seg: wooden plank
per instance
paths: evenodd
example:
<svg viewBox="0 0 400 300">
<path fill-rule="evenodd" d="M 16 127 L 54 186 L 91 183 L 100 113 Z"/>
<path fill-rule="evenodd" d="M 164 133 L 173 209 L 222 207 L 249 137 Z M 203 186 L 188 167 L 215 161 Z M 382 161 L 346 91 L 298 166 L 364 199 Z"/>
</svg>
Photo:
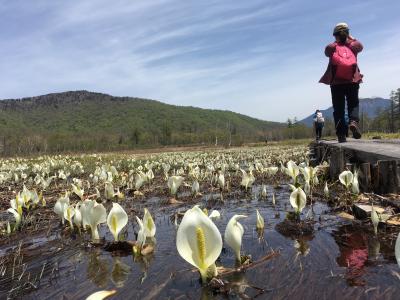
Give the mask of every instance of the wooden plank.
<svg viewBox="0 0 400 300">
<path fill-rule="evenodd" d="M 379 142 L 371 140 L 359 140 L 349 139 L 349 141 L 345 143 L 339 143 L 336 141 L 321 141 L 320 143 L 329 147 L 334 148 L 341 148 L 347 153 L 352 156 L 353 159 L 362 162 L 376 162 L 379 160 L 400 160 L 400 140 L 392 140 L 385 142 Z"/>
<path fill-rule="evenodd" d="M 356 169 L 360 169 L 360 187 L 362 191 L 368 191 L 372 190 L 381 194 L 392 193 L 400 193 L 400 139 L 396 140 L 360 140 L 348 139 L 347 143 L 339 143 L 336 141 L 322 141 L 314 145 L 316 157 L 319 162 L 323 159 L 322 156 L 326 153 L 330 154 L 330 178 L 335 181 L 338 175 L 344 170 L 346 166 L 353 171 Z"/>
</svg>

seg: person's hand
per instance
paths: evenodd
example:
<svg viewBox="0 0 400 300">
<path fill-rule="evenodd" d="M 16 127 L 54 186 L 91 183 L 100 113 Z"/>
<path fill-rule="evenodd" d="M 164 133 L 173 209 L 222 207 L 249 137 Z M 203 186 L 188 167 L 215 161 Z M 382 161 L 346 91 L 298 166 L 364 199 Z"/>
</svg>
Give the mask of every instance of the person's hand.
<svg viewBox="0 0 400 300">
<path fill-rule="evenodd" d="M 349 34 L 348 37 L 349 40 L 354 40 L 356 39 Z"/>
</svg>

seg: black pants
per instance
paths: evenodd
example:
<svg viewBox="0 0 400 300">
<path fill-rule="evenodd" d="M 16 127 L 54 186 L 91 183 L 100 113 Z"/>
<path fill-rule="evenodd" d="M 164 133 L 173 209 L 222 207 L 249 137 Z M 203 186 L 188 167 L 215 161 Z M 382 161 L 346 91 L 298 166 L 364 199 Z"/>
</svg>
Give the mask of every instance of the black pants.
<svg viewBox="0 0 400 300">
<path fill-rule="evenodd" d="M 322 135 L 323 123 L 314 122 L 315 129 L 316 133 L 316 139 L 320 139 Z"/>
<path fill-rule="evenodd" d="M 347 131 L 347 124 L 345 116 L 345 104 L 347 100 L 347 108 L 348 118 L 349 122 L 354 121 L 359 122 L 359 99 L 358 95 L 359 89 L 359 83 L 350 83 L 348 84 L 343 84 L 331 85 L 331 90 L 333 110 L 334 110 L 333 114 L 335 125 L 337 135 L 346 135 Z"/>
</svg>

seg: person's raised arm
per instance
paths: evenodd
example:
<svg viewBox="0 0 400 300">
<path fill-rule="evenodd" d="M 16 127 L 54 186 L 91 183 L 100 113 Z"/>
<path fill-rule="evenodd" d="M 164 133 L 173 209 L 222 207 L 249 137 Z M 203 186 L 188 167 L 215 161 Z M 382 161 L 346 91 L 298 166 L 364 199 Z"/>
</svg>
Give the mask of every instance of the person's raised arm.
<svg viewBox="0 0 400 300">
<path fill-rule="evenodd" d="M 362 51 L 363 49 L 363 45 L 357 40 L 350 35 L 349 35 L 347 43 L 347 46 L 356 54 Z"/>
<path fill-rule="evenodd" d="M 327 57 L 331 57 L 333 54 L 335 50 L 336 46 L 336 42 L 332 43 L 331 43 L 326 46 L 325 50 L 325 54 Z"/>
</svg>

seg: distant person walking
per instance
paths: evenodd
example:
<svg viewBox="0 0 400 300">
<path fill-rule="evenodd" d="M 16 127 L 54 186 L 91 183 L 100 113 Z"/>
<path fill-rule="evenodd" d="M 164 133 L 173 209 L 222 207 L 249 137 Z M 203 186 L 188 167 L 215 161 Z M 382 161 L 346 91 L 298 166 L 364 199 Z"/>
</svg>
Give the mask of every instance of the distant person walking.
<svg viewBox="0 0 400 300">
<path fill-rule="evenodd" d="M 345 120 L 345 104 L 347 100 L 348 119 L 349 118 L 348 128 L 351 130 L 354 138 L 358 139 L 362 138 L 358 123 L 359 121 L 359 85 L 362 81 L 363 76 L 360 72 L 357 62 L 357 54 L 362 51 L 363 47 L 361 43 L 350 35 L 347 23 L 338 23 L 333 30 L 333 35 L 336 40 L 325 47 L 325 54 L 329 59 L 328 67 L 325 73 L 322 77 L 319 82 L 330 85 L 331 89 L 332 102 L 334 111 L 333 114 L 337 136 L 339 143 L 346 142 L 346 138 L 347 128 Z"/>
<path fill-rule="evenodd" d="M 322 134 L 322 130 L 324 126 L 324 118 L 322 113 L 320 110 L 316 110 L 316 111 L 313 117 L 315 131 L 316 133 L 316 139 L 318 142 L 321 138 Z"/>
</svg>

